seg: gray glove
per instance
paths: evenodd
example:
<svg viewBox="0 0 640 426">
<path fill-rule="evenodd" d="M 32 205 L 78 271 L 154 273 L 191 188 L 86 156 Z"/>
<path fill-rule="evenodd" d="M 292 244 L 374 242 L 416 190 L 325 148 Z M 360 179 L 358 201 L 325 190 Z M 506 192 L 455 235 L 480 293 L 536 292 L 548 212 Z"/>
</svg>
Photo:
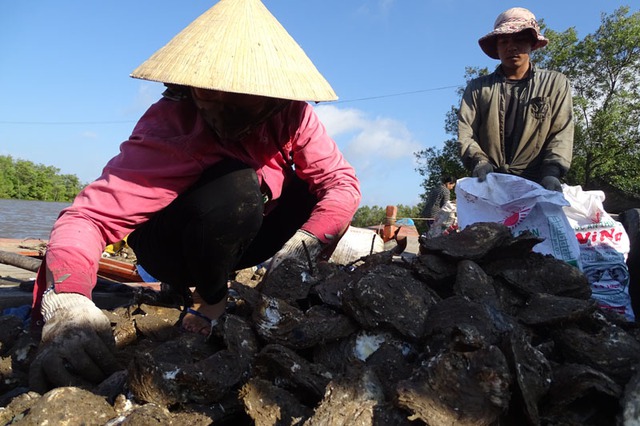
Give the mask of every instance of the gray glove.
<svg viewBox="0 0 640 426">
<path fill-rule="evenodd" d="M 308 261 L 307 256 L 307 252 L 311 262 L 315 262 L 323 247 L 323 243 L 315 236 L 303 230 L 298 230 L 273 257 L 269 265 L 269 270 L 271 271 L 279 266 L 282 261 L 289 258 L 297 258 L 303 261 Z"/>
<path fill-rule="evenodd" d="M 57 293 L 52 288 L 43 294 L 42 313 L 45 321 L 38 353 L 31 365 L 29 377 L 30 387 L 37 392 L 43 393 L 54 387 L 67 386 L 87 387 L 99 383 L 116 371 L 120 369 L 114 354 L 115 344 L 109 319 L 92 301 L 83 295 L 72 293 Z"/>
<path fill-rule="evenodd" d="M 541 176 L 543 176 L 540 183 L 544 188 L 548 190 L 562 192 L 561 182 L 559 181 L 559 177 L 561 177 L 561 168 L 557 165 L 552 163 L 544 164 L 541 170 Z"/>
<path fill-rule="evenodd" d="M 561 183 L 557 177 L 553 176 L 547 176 L 543 177 L 540 183 L 545 189 L 553 191 L 563 192 L 562 189 Z"/>
<path fill-rule="evenodd" d="M 489 162 L 485 161 L 479 161 L 475 166 L 472 172 L 472 177 L 477 177 L 480 182 L 485 181 L 486 179 L 486 174 L 494 172 L 494 168 Z"/>
</svg>

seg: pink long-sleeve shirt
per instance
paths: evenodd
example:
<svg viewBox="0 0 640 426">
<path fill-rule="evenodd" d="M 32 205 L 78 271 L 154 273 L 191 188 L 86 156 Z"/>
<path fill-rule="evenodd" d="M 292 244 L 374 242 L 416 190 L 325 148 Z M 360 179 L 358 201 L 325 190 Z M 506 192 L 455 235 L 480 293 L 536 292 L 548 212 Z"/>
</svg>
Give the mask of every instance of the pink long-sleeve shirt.
<svg viewBox="0 0 640 426">
<path fill-rule="evenodd" d="M 304 102 L 294 101 L 262 125 L 241 143 L 222 144 L 205 123 L 190 100 L 177 101 L 163 98 L 149 108 L 137 124 L 130 138 L 121 145 L 119 154 L 108 162 L 99 178 L 85 188 L 68 208 L 64 209 L 53 227 L 44 264 L 52 271 L 57 292 L 80 293 L 90 298 L 96 279 L 100 257 L 106 245 L 120 240 L 194 184 L 204 170 L 224 158 L 237 159 L 254 168 L 264 192 L 267 187 L 272 201 L 276 203 L 288 181 L 292 166 L 284 158 L 290 158 L 295 166 L 295 173 L 309 184 L 310 191 L 319 199 L 309 219 L 301 228 L 325 242 L 337 235 L 348 225 L 358 207 L 361 195 L 354 169 L 344 158 L 336 144 L 329 136 L 310 105 Z M 36 283 L 34 306 L 39 306 L 39 300 L 46 284 L 44 270 L 41 266 Z"/>
</svg>

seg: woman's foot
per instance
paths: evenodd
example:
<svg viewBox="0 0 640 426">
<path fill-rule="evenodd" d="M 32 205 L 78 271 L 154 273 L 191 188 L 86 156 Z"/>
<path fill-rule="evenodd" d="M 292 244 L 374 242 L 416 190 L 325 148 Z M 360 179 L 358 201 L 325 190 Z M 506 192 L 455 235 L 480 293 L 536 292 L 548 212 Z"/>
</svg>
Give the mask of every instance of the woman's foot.
<svg viewBox="0 0 640 426">
<path fill-rule="evenodd" d="M 196 290 L 194 290 L 192 295 L 193 301 L 193 306 L 187 310 L 187 312 L 182 320 L 182 328 L 187 331 L 207 336 L 211 333 L 212 324 L 225 312 L 226 302 L 226 296 L 219 302 L 215 304 L 208 304 L 200 297 Z"/>
</svg>

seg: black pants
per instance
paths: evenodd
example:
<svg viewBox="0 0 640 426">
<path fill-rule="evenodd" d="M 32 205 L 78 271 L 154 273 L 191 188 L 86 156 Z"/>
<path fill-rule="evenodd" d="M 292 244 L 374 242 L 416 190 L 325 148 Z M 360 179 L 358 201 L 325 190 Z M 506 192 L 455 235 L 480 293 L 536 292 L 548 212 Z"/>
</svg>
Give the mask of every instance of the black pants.
<svg viewBox="0 0 640 426">
<path fill-rule="evenodd" d="M 259 264 L 274 255 L 283 245 L 308 219 L 317 199 L 309 193 L 307 185 L 298 178 L 293 178 L 292 184 L 287 186 L 274 209 L 264 216 L 263 198 L 255 171 L 242 163 L 227 160 L 213 166 L 188 190 L 134 231 L 127 240 L 142 267 L 157 279 L 178 288 L 195 286 L 198 292 L 207 303 L 216 303 L 226 296 L 228 276 L 236 270 Z"/>
</svg>

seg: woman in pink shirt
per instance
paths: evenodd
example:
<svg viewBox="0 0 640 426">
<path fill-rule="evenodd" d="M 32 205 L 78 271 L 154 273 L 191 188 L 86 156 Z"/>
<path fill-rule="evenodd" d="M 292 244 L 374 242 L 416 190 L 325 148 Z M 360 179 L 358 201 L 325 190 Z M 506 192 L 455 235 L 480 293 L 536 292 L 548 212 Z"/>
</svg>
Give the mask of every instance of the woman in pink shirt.
<svg viewBox="0 0 640 426">
<path fill-rule="evenodd" d="M 258 0 L 225 0 L 208 10 L 133 72 L 133 77 L 166 83 L 164 96 L 145 113 L 116 157 L 109 161 L 100 177 L 81 192 L 71 206 L 62 212 L 52 231 L 46 256 L 38 275 L 34 297 L 34 318 L 44 320 L 39 354 L 32 364 L 31 387 L 41 391 L 53 386 L 95 384 L 119 367 L 113 355 L 113 338 L 108 318 L 90 300 L 100 257 L 105 246 L 127 236 L 140 264 L 154 277 L 177 288 L 195 287 L 193 308 L 197 315 L 186 315 L 182 324 L 187 330 L 208 334 L 210 322 L 224 313 L 229 273 L 271 259 L 270 267 L 275 269 L 284 258 L 309 254 L 316 258 L 328 252 L 347 227 L 360 202 L 359 184 L 352 167 L 346 161 L 307 101 L 336 100 L 336 94 L 296 43 Z"/>
</svg>

